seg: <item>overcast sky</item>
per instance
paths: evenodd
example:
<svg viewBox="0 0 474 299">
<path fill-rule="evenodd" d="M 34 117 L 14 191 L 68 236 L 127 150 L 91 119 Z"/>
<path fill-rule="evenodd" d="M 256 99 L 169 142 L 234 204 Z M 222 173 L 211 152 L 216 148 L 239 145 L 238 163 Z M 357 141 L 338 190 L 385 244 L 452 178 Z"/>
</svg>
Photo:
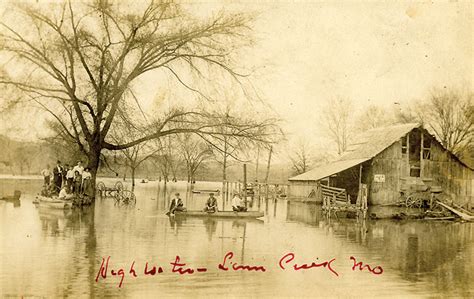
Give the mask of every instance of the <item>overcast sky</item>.
<svg viewBox="0 0 474 299">
<path fill-rule="evenodd" d="M 371 103 L 389 106 L 396 102 L 404 103 L 424 97 L 434 87 L 473 86 L 473 28 L 472 3 L 407 4 L 384 4 L 339 2 L 339 4 L 315 3 L 289 3 L 275 6 L 263 14 L 255 29 L 263 37 L 258 54 L 275 63 L 275 70 L 269 80 L 261 86 L 278 111 L 285 115 L 290 124 L 289 129 L 294 132 L 301 131 L 305 137 L 318 124 L 314 120 L 315 112 L 321 103 L 331 97 L 341 96 L 350 98 L 361 106 Z"/>
<path fill-rule="evenodd" d="M 351 98 L 359 108 L 372 103 L 389 106 L 396 102 L 406 103 L 424 97 L 433 87 L 467 87 L 473 89 L 473 5 L 469 2 L 439 2 L 426 4 L 403 2 L 396 3 L 334 1 L 328 2 L 261 2 L 253 1 L 236 3 L 232 1 L 203 1 L 194 5 L 201 11 L 218 9 L 226 3 L 233 2 L 232 8 L 261 12 L 253 29 L 258 42 L 245 58 L 246 63 L 265 67 L 264 74 L 253 80 L 256 87 L 285 121 L 284 127 L 290 134 L 291 138 L 314 136 L 320 130 L 316 119 L 320 105 L 332 97 L 341 96 Z M 7 126 L 3 118 L 0 133 L 6 133 Z M 35 131 L 41 120 L 37 120 L 34 127 L 27 130 Z M 154 98 L 152 89 L 146 97 Z M 24 121 L 17 124 L 24 126 Z"/>
</svg>

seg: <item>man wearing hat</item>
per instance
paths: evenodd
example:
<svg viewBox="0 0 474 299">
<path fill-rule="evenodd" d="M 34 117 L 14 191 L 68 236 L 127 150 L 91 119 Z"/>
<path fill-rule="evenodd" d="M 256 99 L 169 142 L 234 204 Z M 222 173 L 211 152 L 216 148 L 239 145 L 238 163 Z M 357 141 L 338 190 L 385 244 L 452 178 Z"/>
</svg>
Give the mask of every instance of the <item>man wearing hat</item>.
<svg viewBox="0 0 474 299">
<path fill-rule="evenodd" d="M 174 215 L 175 211 L 185 211 L 184 205 L 180 197 L 180 195 L 179 193 L 175 193 L 175 197 L 171 200 L 169 211 L 165 214 L 170 215 Z"/>
<path fill-rule="evenodd" d="M 206 205 L 204 209 L 205 212 L 217 212 L 218 210 L 217 204 L 217 200 L 214 196 L 214 193 L 210 193 L 210 197 L 208 199 L 206 203 Z"/>
</svg>

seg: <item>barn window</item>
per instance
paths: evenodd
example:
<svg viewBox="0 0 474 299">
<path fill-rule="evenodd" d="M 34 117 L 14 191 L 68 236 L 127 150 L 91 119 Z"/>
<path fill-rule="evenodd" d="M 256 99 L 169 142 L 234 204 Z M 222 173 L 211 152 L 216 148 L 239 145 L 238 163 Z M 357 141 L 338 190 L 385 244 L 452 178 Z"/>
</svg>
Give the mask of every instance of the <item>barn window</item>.
<svg viewBox="0 0 474 299">
<path fill-rule="evenodd" d="M 431 158 L 431 138 L 425 134 L 424 136 L 423 143 L 423 159 L 430 160 Z"/>
<path fill-rule="evenodd" d="M 405 135 L 403 138 L 402 136 L 401 142 L 401 146 L 402 154 L 406 154 L 407 152 L 407 138 Z"/>
</svg>

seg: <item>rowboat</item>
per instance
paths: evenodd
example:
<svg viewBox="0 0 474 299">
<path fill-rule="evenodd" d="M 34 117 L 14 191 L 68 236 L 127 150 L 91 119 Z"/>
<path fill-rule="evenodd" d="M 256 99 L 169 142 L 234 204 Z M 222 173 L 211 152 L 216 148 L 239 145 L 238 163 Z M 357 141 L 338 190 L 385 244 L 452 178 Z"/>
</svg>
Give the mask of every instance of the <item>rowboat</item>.
<svg viewBox="0 0 474 299">
<path fill-rule="evenodd" d="M 230 218 L 259 218 L 264 216 L 264 212 L 254 211 L 241 212 L 227 211 L 221 211 L 210 213 L 211 212 L 197 211 L 176 211 L 175 216 L 198 217 L 207 217 Z"/>
<path fill-rule="evenodd" d="M 37 196 L 36 197 L 37 201 L 40 205 L 41 206 L 58 209 L 67 209 L 72 208 L 72 205 L 73 201 L 71 200 L 66 200 L 68 201 L 58 199 L 56 198 L 51 198 L 39 195 Z"/>
</svg>

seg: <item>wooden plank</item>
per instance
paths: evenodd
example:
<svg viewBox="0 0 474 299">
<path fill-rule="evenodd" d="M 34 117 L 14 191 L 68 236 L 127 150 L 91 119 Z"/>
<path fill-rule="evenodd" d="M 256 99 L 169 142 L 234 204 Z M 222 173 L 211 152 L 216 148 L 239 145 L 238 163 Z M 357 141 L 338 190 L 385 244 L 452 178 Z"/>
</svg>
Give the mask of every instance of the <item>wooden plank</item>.
<svg viewBox="0 0 474 299">
<path fill-rule="evenodd" d="M 338 200 L 345 201 L 347 200 L 347 197 L 345 196 L 339 196 L 335 198 Z M 322 193 L 323 196 L 329 197 L 333 198 L 333 195 L 331 194 Z"/>
<path fill-rule="evenodd" d="M 449 210 L 455 214 L 459 216 L 464 220 L 469 221 L 474 221 L 474 216 L 469 215 L 458 210 L 443 203 L 439 201 L 437 201 L 438 204 Z"/>
<path fill-rule="evenodd" d="M 343 188 L 332 187 L 324 185 L 321 185 L 322 189 L 325 189 L 337 191 L 345 191 L 345 189 Z"/>
<path fill-rule="evenodd" d="M 454 217 L 449 216 L 447 217 L 426 217 L 422 219 L 424 220 L 453 220 L 456 218 Z"/>
<path fill-rule="evenodd" d="M 345 191 L 339 192 L 332 191 L 330 190 L 326 190 L 322 189 L 322 192 L 326 195 L 334 196 L 332 195 L 339 196 L 346 196 L 346 192 Z"/>
</svg>

